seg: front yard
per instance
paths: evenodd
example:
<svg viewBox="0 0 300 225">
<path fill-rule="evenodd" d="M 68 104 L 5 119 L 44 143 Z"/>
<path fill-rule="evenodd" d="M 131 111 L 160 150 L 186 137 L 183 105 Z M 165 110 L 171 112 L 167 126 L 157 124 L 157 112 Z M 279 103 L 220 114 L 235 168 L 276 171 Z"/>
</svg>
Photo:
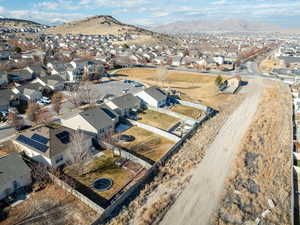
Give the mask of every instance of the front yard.
<svg viewBox="0 0 300 225">
<path fill-rule="evenodd" d="M 54 225 L 65 224 L 69 225 L 73 224 L 82 225 L 86 225 L 90 224 L 96 220 L 100 215 L 72 195 L 61 188 L 55 185 L 48 185 L 44 190 L 30 194 L 29 198 L 14 207 L 9 209 L 9 213 L 8 218 L 0 223 L 2 225 L 20 224 L 25 225 L 31 225 L 50 224 Z"/>
<path fill-rule="evenodd" d="M 126 148 L 137 153 L 146 157 L 154 161 L 158 161 L 175 143 L 161 136 L 155 134 L 144 129 L 135 126 L 122 133 L 122 134 L 131 135 L 135 137 L 135 140 L 132 142 L 124 142 L 120 143 L 121 146 Z"/>
<path fill-rule="evenodd" d="M 187 106 L 181 104 L 177 104 L 173 106 L 172 105 L 171 111 L 173 111 L 195 119 L 198 119 L 205 115 L 205 112 L 196 108 Z"/>
<path fill-rule="evenodd" d="M 108 178 L 112 179 L 113 183 L 112 187 L 108 190 L 102 192 L 92 189 L 97 193 L 108 200 L 112 197 L 124 187 L 135 175 L 129 171 L 118 166 L 114 163 L 120 158 L 118 157 L 113 157 L 111 150 L 106 150 L 103 156 L 97 158 L 91 161 L 86 165 L 73 165 L 65 169 L 65 173 L 74 178 L 81 183 L 88 187 L 92 187 L 93 182 L 99 178 Z M 78 170 L 78 166 L 84 166 L 85 170 Z"/>
<path fill-rule="evenodd" d="M 138 122 L 144 123 L 151 126 L 159 128 L 165 130 L 167 130 L 180 120 L 177 118 L 170 116 L 166 114 L 161 113 L 151 110 L 147 110 L 137 116 L 142 119 Z"/>
</svg>

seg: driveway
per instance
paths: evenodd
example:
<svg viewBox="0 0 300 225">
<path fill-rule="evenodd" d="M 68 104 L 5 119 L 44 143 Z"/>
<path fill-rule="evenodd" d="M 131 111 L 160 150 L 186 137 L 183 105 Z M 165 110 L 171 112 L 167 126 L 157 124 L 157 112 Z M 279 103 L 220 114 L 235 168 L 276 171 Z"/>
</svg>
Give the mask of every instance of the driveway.
<svg viewBox="0 0 300 225">
<path fill-rule="evenodd" d="M 246 97 L 244 101 L 234 112 L 228 119 L 221 129 L 214 141 L 207 150 L 207 154 L 194 173 L 190 183 L 167 213 L 161 223 L 163 225 L 208 225 L 210 217 L 217 207 L 218 203 L 223 191 L 225 181 L 230 172 L 231 166 L 239 149 L 240 142 L 254 118 L 260 99 L 263 88 L 263 82 L 261 78 L 257 78 L 249 82 L 246 93 Z"/>
</svg>

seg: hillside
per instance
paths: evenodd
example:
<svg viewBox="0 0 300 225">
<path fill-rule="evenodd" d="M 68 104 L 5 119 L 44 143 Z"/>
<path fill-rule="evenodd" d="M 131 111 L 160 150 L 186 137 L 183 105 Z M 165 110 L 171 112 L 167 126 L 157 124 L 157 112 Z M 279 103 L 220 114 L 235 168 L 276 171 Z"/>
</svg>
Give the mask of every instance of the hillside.
<svg viewBox="0 0 300 225">
<path fill-rule="evenodd" d="M 3 28 L 29 28 L 27 27 L 36 28 L 41 28 L 46 26 L 32 21 L 19 19 L 9 18 L 0 18 L 0 27 Z"/>
<path fill-rule="evenodd" d="M 98 16 L 91 17 L 76 21 L 69 22 L 51 27 L 45 31 L 45 33 L 52 34 L 72 34 L 95 35 L 105 35 L 112 34 L 110 35 L 126 34 L 137 35 L 136 41 L 130 41 L 130 44 L 150 43 L 165 42 L 174 42 L 173 38 L 163 34 L 161 34 L 148 30 L 131 25 L 125 24 L 119 21 L 111 16 L 100 15 Z"/>
<path fill-rule="evenodd" d="M 198 32 L 208 32 L 212 31 L 227 32 L 281 32 L 292 31 L 292 30 L 282 27 L 276 25 L 259 22 L 243 20 L 235 19 L 225 19 L 227 20 L 219 21 L 193 20 L 194 21 L 179 21 L 172 23 L 155 27 L 154 26 L 151 30 L 159 32 L 170 33 L 177 33 Z"/>
</svg>

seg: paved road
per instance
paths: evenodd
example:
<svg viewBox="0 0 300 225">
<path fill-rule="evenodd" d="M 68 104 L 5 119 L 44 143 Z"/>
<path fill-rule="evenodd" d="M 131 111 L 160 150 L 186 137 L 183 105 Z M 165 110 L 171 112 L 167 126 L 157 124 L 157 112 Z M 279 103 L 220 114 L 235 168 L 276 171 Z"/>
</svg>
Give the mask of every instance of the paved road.
<svg viewBox="0 0 300 225">
<path fill-rule="evenodd" d="M 261 78 L 254 78 L 245 90 L 247 95 L 244 101 L 233 113 L 228 119 L 211 145 L 207 150 L 207 154 L 194 172 L 191 182 L 179 197 L 175 203 L 168 212 L 162 221 L 160 225 L 207 225 L 212 214 L 217 207 L 219 198 L 221 196 L 226 178 L 229 174 L 232 163 L 239 148 L 240 142 L 254 118 L 260 99 L 263 88 L 263 82 Z"/>
</svg>

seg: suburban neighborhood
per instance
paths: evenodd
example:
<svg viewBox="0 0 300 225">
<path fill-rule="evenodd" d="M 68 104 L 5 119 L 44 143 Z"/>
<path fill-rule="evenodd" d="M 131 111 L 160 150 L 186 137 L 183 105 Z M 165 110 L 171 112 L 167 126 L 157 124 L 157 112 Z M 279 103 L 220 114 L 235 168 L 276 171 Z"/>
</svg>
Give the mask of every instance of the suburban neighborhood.
<svg viewBox="0 0 300 225">
<path fill-rule="evenodd" d="M 287 224 L 296 225 L 300 223 L 299 179 L 300 173 L 300 33 L 270 25 L 268 30 L 265 23 L 231 19 L 215 22 L 180 21 L 158 26 L 139 26 L 123 23 L 112 16 L 103 15 L 82 17 L 74 14 L 64 21 L 59 20 L 47 23 L 30 21 L 25 19 L 0 17 L 0 225 L 38 225 L 42 224 L 61 225 L 155 225 L 204 225 L 209 224 L 252 225 Z M 91 1 L 81 1 L 76 8 L 73 1 L 52 1 L 34 4 L 33 8 L 43 7 L 53 11 L 52 18 L 59 4 L 69 10 L 87 10 Z M 225 2 L 211 3 L 215 7 L 226 6 Z M 205 24 L 215 31 L 205 30 Z M 127 0 L 126 7 L 134 7 Z"/>
</svg>

